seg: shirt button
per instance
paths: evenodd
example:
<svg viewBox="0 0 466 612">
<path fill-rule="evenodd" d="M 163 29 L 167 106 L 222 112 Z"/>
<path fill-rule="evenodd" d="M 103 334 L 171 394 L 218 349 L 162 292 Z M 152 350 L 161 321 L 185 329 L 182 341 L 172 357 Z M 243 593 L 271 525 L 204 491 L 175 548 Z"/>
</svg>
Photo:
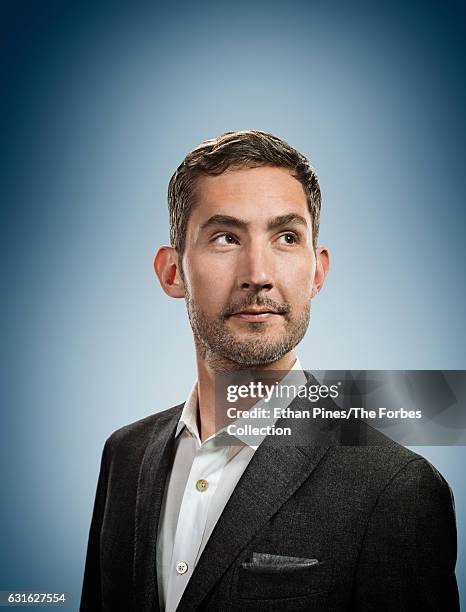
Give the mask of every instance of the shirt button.
<svg viewBox="0 0 466 612">
<path fill-rule="evenodd" d="M 208 481 L 204 479 L 199 479 L 196 483 L 196 487 L 198 491 L 203 492 L 207 490 L 208 486 Z"/>
<path fill-rule="evenodd" d="M 177 573 L 182 574 L 186 573 L 188 569 L 188 566 L 186 562 L 182 561 L 181 561 L 177 563 L 176 568 Z"/>
</svg>

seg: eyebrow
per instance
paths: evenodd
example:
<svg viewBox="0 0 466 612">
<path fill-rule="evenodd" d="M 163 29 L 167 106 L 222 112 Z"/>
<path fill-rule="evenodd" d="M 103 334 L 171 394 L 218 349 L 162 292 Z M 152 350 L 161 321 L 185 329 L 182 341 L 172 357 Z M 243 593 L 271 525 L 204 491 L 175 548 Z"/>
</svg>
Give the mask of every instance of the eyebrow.
<svg viewBox="0 0 466 612">
<path fill-rule="evenodd" d="M 248 227 L 249 223 L 239 218 L 227 215 L 216 214 L 212 216 L 203 223 L 201 224 L 200 229 L 201 231 L 209 228 L 213 226 L 226 226 L 235 227 L 241 229 L 245 229 Z"/>
<path fill-rule="evenodd" d="M 250 223 L 234 216 L 217 214 L 212 216 L 203 223 L 201 224 L 200 229 L 201 231 L 209 228 L 213 226 L 224 226 L 235 227 L 243 230 L 247 229 Z M 287 214 L 278 216 L 268 221 L 267 228 L 270 231 L 286 225 L 300 225 L 307 228 L 308 225 L 304 217 L 295 213 L 289 213 Z"/>
<path fill-rule="evenodd" d="M 267 229 L 270 230 L 276 229 L 285 225 L 299 225 L 303 226 L 307 228 L 308 225 L 304 217 L 298 214 L 294 213 L 289 213 L 284 215 L 278 216 L 270 220 L 267 225 Z"/>
</svg>

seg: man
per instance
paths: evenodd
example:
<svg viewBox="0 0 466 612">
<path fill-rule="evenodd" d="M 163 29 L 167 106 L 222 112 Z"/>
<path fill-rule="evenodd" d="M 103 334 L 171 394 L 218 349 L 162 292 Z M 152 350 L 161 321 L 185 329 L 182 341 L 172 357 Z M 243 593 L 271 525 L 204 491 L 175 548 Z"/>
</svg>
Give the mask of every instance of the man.
<svg viewBox="0 0 466 612">
<path fill-rule="evenodd" d="M 171 298 L 185 298 L 196 349 L 198 378 L 186 402 L 116 431 L 105 443 L 90 534 L 80 610 L 192 611 L 357 610 L 458 610 L 458 596 L 455 578 L 456 532 L 451 493 L 445 481 L 427 461 L 360 423 L 356 439 L 338 424 L 331 424 L 327 437 L 313 439 L 314 424 L 302 420 L 299 444 L 278 444 L 271 434 L 251 444 L 217 443 L 225 429 L 219 427 L 215 393 L 216 375 L 253 369 L 299 375 L 308 385 L 312 378 L 303 374 L 294 350 L 306 332 L 310 316 L 310 302 L 322 288 L 330 264 L 327 248 L 317 246 L 321 197 L 317 176 L 305 158 L 286 143 L 263 131 L 230 132 L 203 143 L 187 156 L 171 179 L 168 194 L 172 245 L 160 248 L 153 263 L 162 288 Z M 290 404 L 302 411 L 308 400 L 297 398 Z M 372 443 L 361 445 L 356 442 L 370 438 Z M 283 416 L 276 424 L 287 424 Z"/>
</svg>

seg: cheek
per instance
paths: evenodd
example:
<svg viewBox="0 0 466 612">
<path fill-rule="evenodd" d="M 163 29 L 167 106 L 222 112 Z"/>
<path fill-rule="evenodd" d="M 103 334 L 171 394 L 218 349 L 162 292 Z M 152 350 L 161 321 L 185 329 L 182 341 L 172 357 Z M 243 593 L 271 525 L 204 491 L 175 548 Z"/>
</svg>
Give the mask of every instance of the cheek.
<svg viewBox="0 0 466 612">
<path fill-rule="evenodd" d="M 315 262 L 311 261 L 307 261 L 300 263 L 295 263 L 295 265 L 289 265 L 281 270 L 280 279 L 280 284 L 287 300 L 292 304 L 303 304 L 310 300 L 313 283 Z"/>
<path fill-rule="evenodd" d="M 224 307 L 231 292 L 231 285 L 229 276 L 223 268 L 219 269 L 214 265 L 205 261 L 205 258 L 195 259 L 191 258 L 184 261 L 184 268 L 187 282 L 190 294 L 194 302 L 200 305 L 203 311 L 207 313 L 216 313 Z"/>
</svg>

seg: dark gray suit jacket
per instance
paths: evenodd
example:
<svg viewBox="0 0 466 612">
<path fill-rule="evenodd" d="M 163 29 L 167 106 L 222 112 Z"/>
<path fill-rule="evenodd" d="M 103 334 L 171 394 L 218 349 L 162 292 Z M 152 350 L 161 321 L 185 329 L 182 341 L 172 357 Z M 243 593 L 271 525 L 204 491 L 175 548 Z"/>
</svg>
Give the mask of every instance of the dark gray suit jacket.
<svg viewBox="0 0 466 612">
<path fill-rule="evenodd" d="M 348 611 L 454 611 L 460 609 L 454 571 L 456 559 L 456 528 L 451 490 L 445 480 L 427 461 L 360 422 L 327 423 L 317 437 L 310 429 L 292 446 L 279 445 L 274 436 L 267 437 L 257 450 L 229 500 L 203 552 L 179 604 L 177 612 Z M 179 405 L 116 431 L 105 443 L 90 533 L 80 611 L 115 611 L 159 612 L 155 554 L 158 522 L 165 484 L 170 468 L 175 429 L 183 406 Z M 306 400 L 296 399 L 291 407 L 310 407 Z M 251 564 L 254 553 L 266 553 L 258 564 Z M 304 563 L 298 559 L 316 559 L 318 563 Z M 302 427 L 316 428 L 316 424 L 303 422 Z M 287 424 L 283 418 L 276 426 Z"/>
</svg>

